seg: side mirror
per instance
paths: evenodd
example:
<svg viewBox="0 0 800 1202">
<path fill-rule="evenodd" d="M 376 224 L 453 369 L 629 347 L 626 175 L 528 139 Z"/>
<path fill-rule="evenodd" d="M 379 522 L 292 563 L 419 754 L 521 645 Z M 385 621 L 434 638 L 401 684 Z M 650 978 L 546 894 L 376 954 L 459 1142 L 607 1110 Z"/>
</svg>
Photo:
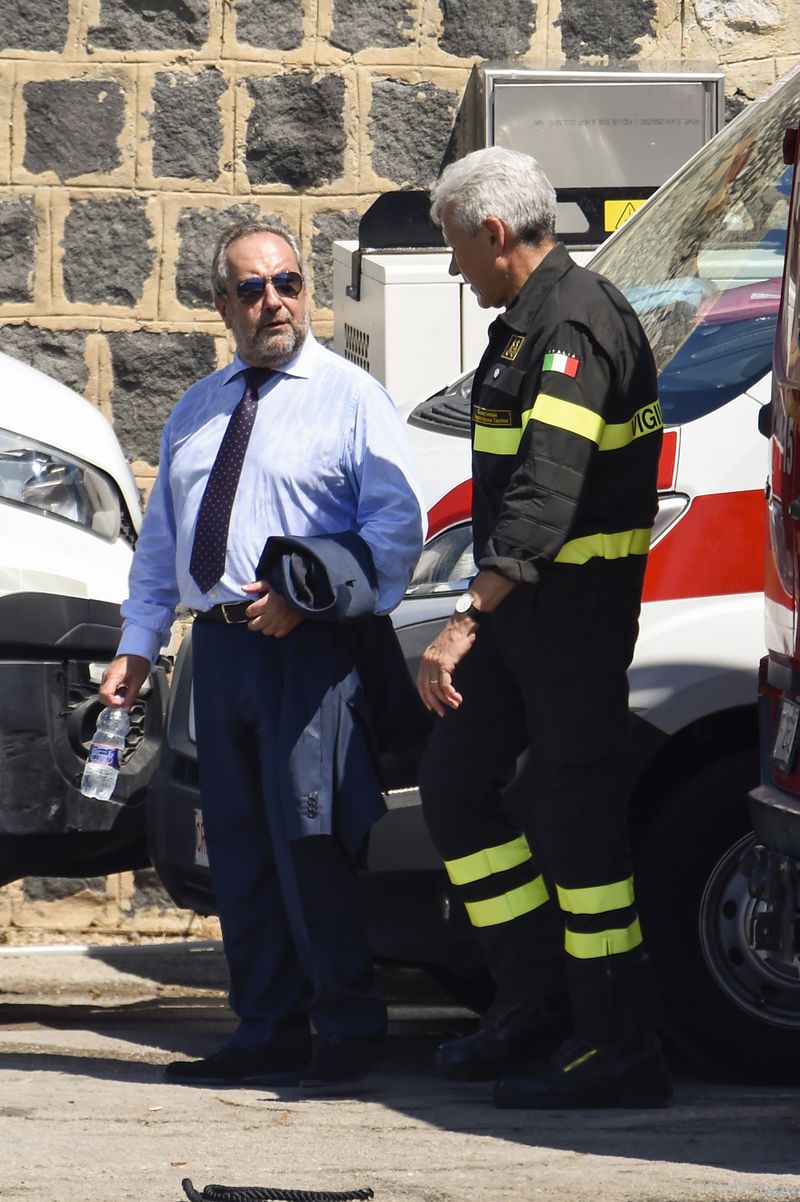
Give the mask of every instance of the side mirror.
<svg viewBox="0 0 800 1202">
<path fill-rule="evenodd" d="M 772 431 L 772 400 L 760 407 L 757 420 L 759 433 L 766 438 L 770 438 Z"/>
</svg>

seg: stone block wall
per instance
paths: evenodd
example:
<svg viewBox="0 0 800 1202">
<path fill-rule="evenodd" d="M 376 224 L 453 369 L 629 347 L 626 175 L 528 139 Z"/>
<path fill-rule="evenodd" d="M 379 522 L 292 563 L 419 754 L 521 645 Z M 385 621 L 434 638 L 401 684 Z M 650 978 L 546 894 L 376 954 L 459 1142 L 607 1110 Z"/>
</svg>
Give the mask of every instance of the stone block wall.
<svg viewBox="0 0 800 1202">
<path fill-rule="evenodd" d="M 54 942 L 98 944 L 123 941 L 138 942 L 165 939 L 220 939 L 220 932 L 217 918 L 206 918 L 173 906 L 152 869 L 142 869 L 106 877 L 72 878 L 26 878 L 0 889 L 0 945 L 15 946 Z"/>
<path fill-rule="evenodd" d="M 0 28 L 0 350 L 31 362 L 84 394 L 113 419 L 123 447 L 144 487 L 155 473 L 159 431 L 178 394 L 192 381 L 228 358 L 227 335 L 210 302 L 207 280 L 211 248 L 219 229 L 238 214 L 276 214 L 299 231 L 310 265 L 316 332 L 331 336 L 331 243 L 356 234 L 359 216 L 381 192 L 402 187 L 428 187 L 458 146 L 456 130 L 471 71 L 482 60 L 516 59 L 535 66 L 636 61 L 651 69 L 682 62 L 724 69 L 731 115 L 800 59 L 800 32 L 793 0 L 503 0 L 277 0 L 1 0 Z M 152 898 L 151 885 L 127 875 L 107 882 L 22 883 L 0 891 L 0 915 L 18 932 L 42 930 L 49 912 L 71 928 L 132 930 L 136 923 L 173 932 L 186 920 Z M 142 889 L 151 900 L 140 907 L 133 899 Z"/>
<path fill-rule="evenodd" d="M 154 471 L 158 431 L 177 395 L 193 378 L 227 358 L 227 337 L 210 304 L 207 282 L 210 249 L 221 226 L 237 214 L 276 213 L 299 230 L 310 262 L 317 333 L 331 335 L 331 242 L 356 231 L 359 216 L 380 192 L 401 187 L 428 187 L 456 146 L 454 131 L 471 70 L 479 61 L 514 58 L 537 66 L 635 60 L 652 67 L 684 61 L 725 68 L 731 112 L 761 91 L 800 55 L 800 31 L 791 18 L 792 0 L 506 0 L 500 9 L 490 0 L 44 0 L 4 0 L 0 8 L 0 212 L 0 349 L 34 362 L 83 392 L 115 420 L 125 450 L 143 484 Z"/>
</svg>

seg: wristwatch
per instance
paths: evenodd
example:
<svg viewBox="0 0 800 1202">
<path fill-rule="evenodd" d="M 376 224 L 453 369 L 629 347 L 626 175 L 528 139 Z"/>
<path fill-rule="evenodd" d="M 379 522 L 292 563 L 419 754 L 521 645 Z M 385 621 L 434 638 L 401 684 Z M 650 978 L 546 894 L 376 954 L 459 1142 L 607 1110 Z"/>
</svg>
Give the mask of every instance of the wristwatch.
<svg viewBox="0 0 800 1202">
<path fill-rule="evenodd" d="M 479 623 L 486 615 L 482 613 L 481 609 L 475 606 L 473 593 L 466 592 L 459 596 L 455 604 L 454 615 L 459 616 L 465 615 Z"/>
</svg>

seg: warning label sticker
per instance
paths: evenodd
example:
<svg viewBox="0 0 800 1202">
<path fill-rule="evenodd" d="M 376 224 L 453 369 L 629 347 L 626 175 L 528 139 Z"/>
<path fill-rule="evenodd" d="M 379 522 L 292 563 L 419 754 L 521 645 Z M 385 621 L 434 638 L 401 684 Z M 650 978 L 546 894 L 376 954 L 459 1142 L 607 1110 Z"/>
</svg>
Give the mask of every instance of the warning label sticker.
<svg viewBox="0 0 800 1202">
<path fill-rule="evenodd" d="M 622 200 L 605 200 L 604 205 L 604 228 L 607 233 L 618 229 L 645 203 L 645 199 L 624 199 Z"/>
</svg>

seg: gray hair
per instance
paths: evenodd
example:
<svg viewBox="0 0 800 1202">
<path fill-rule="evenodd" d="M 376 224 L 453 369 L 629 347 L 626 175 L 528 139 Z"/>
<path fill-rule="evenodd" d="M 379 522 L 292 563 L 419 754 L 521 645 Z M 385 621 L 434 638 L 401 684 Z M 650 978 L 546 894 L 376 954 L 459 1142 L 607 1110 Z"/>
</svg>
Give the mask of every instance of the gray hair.
<svg viewBox="0 0 800 1202">
<path fill-rule="evenodd" d="M 260 233 L 272 234 L 283 239 L 293 251 L 297 260 L 300 274 L 306 277 L 306 268 L 299 240 L 296 235 L 277 219 L 255 219 L 238 221 L 226 229 L 218 239 L 213 256 L 211 270 L 211 285 L 214 298 L 227 299 L 228 273 L 227 249 L 234 242 L 240 238 L 251 234 Z"/>
<path fill-rule="evenodd" d="M 537 245 L 555 236 L 556 200 L 555 190 L 535 159 L 525 154 L 500 147 L 490 147 L 473 152 L 445 168 L 431 192 L 431 220 L 441 226 L 443 208 L 447 206 L 452 219 L 472 237 L 477 233 L 486 217 L 492 216 L 500 219 L 521 242 Z"/>
</svg>

